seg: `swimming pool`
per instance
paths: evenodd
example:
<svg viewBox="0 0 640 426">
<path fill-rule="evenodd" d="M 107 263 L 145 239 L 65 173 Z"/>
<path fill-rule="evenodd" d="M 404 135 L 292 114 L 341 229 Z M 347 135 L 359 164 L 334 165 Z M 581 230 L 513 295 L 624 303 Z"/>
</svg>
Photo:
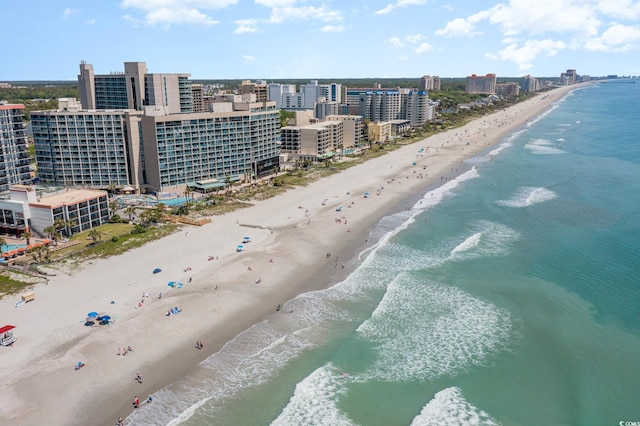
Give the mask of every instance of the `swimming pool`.
<svg viewBox="0 0 640 426">
<path fill-rule="evenodd" d="M 165 200 L 158 200 L 158 204 L 159 203 L 169 206 L 182 206 L 182 205 L 187 203 L 188 200 L 192 200 L 190 198 L 182 197 L 178 197 L 176 198 Z"/>
<path fill-rule="evenodd" d="M 2 245 L 0 251 L 3 253 L 20 248 L 25 248 L 27 247 L 26 244 L 4 244 L 6 245 Z"/>
</svg>

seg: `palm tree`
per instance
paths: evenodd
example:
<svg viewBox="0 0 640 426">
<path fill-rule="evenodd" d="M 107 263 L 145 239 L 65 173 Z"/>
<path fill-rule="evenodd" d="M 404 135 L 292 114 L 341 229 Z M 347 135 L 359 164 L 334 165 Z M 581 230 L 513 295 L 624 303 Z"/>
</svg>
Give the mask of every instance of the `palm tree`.
<svg viewBox="0 0 640 426">
<path fill-rule="evenodd" d="M 226 194 L 228 197 L 230 190 L 232 184 L 231 179 L 229 175 L 225 176 L 225 182 Z"/>
<path fill-rule="evenodd" d="M 114 201 L 110 201 L 112 202 L 109 202 L 108 207 L 111 213 L 111 216 L 115 215 L 116 212 L 118 207 L 118 203 Z"/>
<path fill-rule="evenodd" d="M 78 224 L 76 220 L 70 219 L 65 222 L 65 232 L 67 236 L 71 236 L 72 234 L 72 228 L 76 227 Z"/>
<path fill-rule="evenodd" d="M 39 262 L 41 262 L 43 253 L 46 250 L 44 249 L 49 249 L 45 246 L 38 246 L 34 248 L 33 248 L 32 252 L 33 254 L 33 258 Z"/>
<path fill-rule="evenodd" d="M 53 225 L 45 228 L 44 227 L 44 232 L 48 234 L 46 235 L 49 235 L 50 239 L 54 241 L 57 239 L 56 237 L 58 233 L 58 232 L 57 228 Z"/>
<path fill-rule="evenodd" d="M 136 211 L 135 207 L 131 206 L 128 206 L 124 211 L 127 215 L 128 213 L 129 220 L 131 221 L 133 216 L 136 212 Z"/>
<path fill-rule="evenodd" d="M 30 244 L 30 242 L 32 235 L 32 234 L 30 231 L 26 231 L 22 233 L 22 237 L 25 238 L 27 246 L 31 245 Z"/>
<path fill-rule="evenodd" d="M 94 244 L 95 244 L 97 240 L 101 240 L 102 236 L 101 232 L 94 228 L 89 231 L 88 235 L 92 240 Z"/>
<path fill-rule="evenodd" d="M 189 206 L 191 197 L 191 195 L 193 192 L 194 191 L 192 187 L 186 186 L 185 190 L 186 202 L 187 206 Z"/>
</svg>

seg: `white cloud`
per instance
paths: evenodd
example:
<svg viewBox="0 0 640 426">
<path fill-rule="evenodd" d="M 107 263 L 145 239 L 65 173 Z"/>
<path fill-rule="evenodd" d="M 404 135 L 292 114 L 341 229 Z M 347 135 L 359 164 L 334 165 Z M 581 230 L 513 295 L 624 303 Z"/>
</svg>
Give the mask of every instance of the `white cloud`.
<svg viewBox="0 0 640 426">
<path fill-rule="evenodd" d="M 405 43 L 402 42 L 400 38 L 396 37 L 392 37 L 385 42 L 397 48 L 401 48 L 405 46 Z"/>
<path fill-rule="evenodd" d="M 96 23 L 96 19 L 89 19 L 87 22 L 87 24 L 92 25 Z"/>
<path fill-rule="evenodd" d="M 531 68 L 534 59 L 541 55 L 548 56 L 555 56 L 559 50 L 567 49 L 567 45 L 563 41 L 546 39 L 544 40 L 527 40 L 522 46 L 516 43 L 510 44 L 503 49 L 494 54 L 484 55 L 492 59 L 509 61 L 518 64 L 521 71 L 527 70 Z"/>
<path fill-rule="evenodd" d="M 249 55 L 244 55 L 242 56 L 244 64 L 251 64 L 256 62 L 257 60 L 257 58 L 253 56 Z"/>
<path fill-rule="evenodd" d="M 238 26 L 234 32 L 235 34 L 252 33 L 261 32 L 260 28 L 258 28 L 258 21 L 255 19 L 246 19 L 242 20 L 236 20 L 234 23 Z"/>
<path fill-rule="evenodd" d="M 345 27 L 341 25 L 326 25 L 320 30 L 323 32 L 328 32 L 326 33 L 335 32 L 341 32 L 345 30 Z"/>
<path fill-rule="evenodd" d="M 420 41 L 424 39 L 424 37 L 423 35 L 418 33 L 419 34 L 411 35 L 406 35 L 405 38 L 406 41 L 412 44 L 418 43 Z"/>
<path fill-rule="evenodd" d="M 462 18 L 456 18 L 446 24 L 445 28 L 436 30 L 434 34 L 439 36 L 454 37 L 458 37 L 462 36 L 471 37 L 475 35 L 481 34 L 481 32 L 475 31 L 475 27 L 474 24 Z"/>
<path fill-rule="evenodd" d="M 327 22 L 340 21 L 343 19 L 341 11 L 335 10 L 331 10 L 324 7 L 324 6 L 317 8 L 313 6 L 305 6 L 301 7 L 277 7 L 272 9 L 268 22 L 278 24 L 288 20 L 307 20 L 314 19 Z"/>
<path fill-rule="evenodd" d="M 600 37 L 597 37 L 587 40 L 584 47 L 588 50 L 593 51 L 606 51 L 625 52 L 634 49 L 640 48 L 640 27 L 636 26 L 627 26 L 619 24 L 614 24 L 605 31 L 604 31 Z"/>
<path fill-rule="evenodd" d="M 66 8 L 63 12 L 63 18 L 65 19 L 69 19 L 74 15 L 76 15 L 79 11 L 74 9 L 68 8 Z"/>
<path fill-rule="evenodd" d="M 616 19 L 636 20 L 640 18 L 640 2 L 632 0 L 618 0 L 614 1 L 608 0 L 599 0 L 595 6 L 596 10 L 609 17 Z"/>
<path fill-rule="evenodd" d="M 423 42 L 415 48 L 415 53 L 419 54 L 428 52 L 432 50 L 433 50 L 433 46 L 430 44 L 426 42 Z"/>
<path fill-rule="evenodd" d="M 375 12 L 375 14 L 379 15 L 388 14 L 393 10 L 397 8 L 405 8 L 409 6 L 413 6 L 426 4 L 428 0 L 397 0 L 395 3 L 389 4 L 386 7 Z"/>
<path fill-rule="evenodd" d="M 122 0 L 121 7 L 127 9 L 131 8 L 140 10 L 145 14 L 142 20 L 126 15 L 123 18 L 127 20 L 134 20 L 138 22 L 143 22 L 149 26 L 160 25 L 169 26 L 172 24 L 194 24 L 208 26 L 217 24 L 218 22 L 202 11 L 205 10 L 212 10 L 224 8 L 232 5 L 237 4 L 238 0 Z"/>
</svg>

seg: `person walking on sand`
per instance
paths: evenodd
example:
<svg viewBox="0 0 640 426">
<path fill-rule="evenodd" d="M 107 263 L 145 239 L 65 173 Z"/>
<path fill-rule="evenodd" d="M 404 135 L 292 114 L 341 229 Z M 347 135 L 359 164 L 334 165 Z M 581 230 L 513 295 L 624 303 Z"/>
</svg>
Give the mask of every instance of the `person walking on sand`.
<svg viewBox="0 0 640 426">
<path fill-rule="evenodd" d="M 122 417 L 119 417 L 117 422 L 117 426 L 124 426 L 124 419 L 123 421 Z"/>
<path fill-rule="evenodd" d="M 134 396 L 134 400 L 133 404 L 135 408 L 139 408 L 139 400 L 137 396 Z"/>
<path fill-rule="evenodd" d="M 136 374 L 136 380 L 140 383 L 142 383 L 142 377 L 139 371 L 137 371 Z"/>
</svg>

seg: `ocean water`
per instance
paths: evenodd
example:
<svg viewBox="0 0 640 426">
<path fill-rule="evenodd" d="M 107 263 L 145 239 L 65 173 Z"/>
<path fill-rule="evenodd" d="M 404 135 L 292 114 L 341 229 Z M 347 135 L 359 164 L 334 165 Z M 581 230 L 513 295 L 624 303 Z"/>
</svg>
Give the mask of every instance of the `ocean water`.
<svg viewBox="0 0 640 426">
<path fill-rule="evenodd" d="M 137 425 L 561 425 L 611 425 L 640 420 L 640 160 L 640 143 L 637 121 L 640 116 L 640 85 L 615 81 L 577 89 L 550 110 L 508 138 L 492 152 L 468 161 L 469 171 L 426 194 L 412 209 L 384 218 L 369 238 L 377 244 L 351 261 L 355 272 L 326 290 L 304 294 L 285 304 L 281 312 L 244 332 L 182 380 L 154 393 L 154 403 L 127 419 Z"/>
</svg>

